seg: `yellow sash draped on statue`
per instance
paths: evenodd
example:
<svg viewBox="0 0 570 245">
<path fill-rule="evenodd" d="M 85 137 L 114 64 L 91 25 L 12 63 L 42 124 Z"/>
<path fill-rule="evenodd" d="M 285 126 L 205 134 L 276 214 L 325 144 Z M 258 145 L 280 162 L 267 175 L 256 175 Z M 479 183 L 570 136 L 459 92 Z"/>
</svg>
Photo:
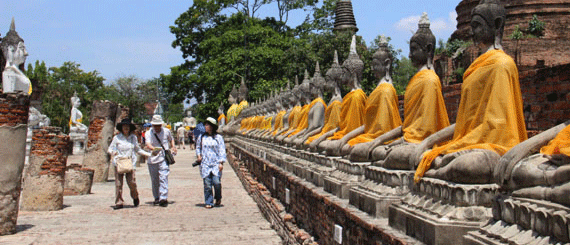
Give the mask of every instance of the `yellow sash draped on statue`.
<svg viewBox="0 0 570 245">
<path fill-rule="evenodd" d="M 320 133 L 313 136 L 309 137 L 305 144 L 309 144 L 315 140 L 319 138 L 326 133 L 334 129 L 339 127 L 340 122 L 341 106 L 341 102 L 337 100 L 335 100 L 326 108 L 325 113 L 325 122 L 323 127 Z"/>
<path fill-rule="evenodd" d="M 450 125 L 449 119 L 441 90 L 441 83 L 439 78 L 433 70 L 422 70 L 417 73 L 410 81 L 407 86 L 404 97 L 404 111 L 403 134 L 406 141 L 412 143 L 419 143 L 432 134 L 444 129 Z"/>
<path fill-rule="evenodd" d="M 414 179 L 417 183 L 430 167 L 432 162 L 438 155 L 473 149 L 481 149 L 492 150 L 501 156 L 514 146 L 527 139 L 527 135 L 522 106 L 522 99 L 519 82 L 518 70 L 512 58 L 500 50 L 491 50 L 477 58 L 465 72 L 462 86 L 461 99 L 458 111 L 454 135 L 452 140 L 443 146 L 435 148 L 425 154 L 415 173 Z"/>
<path fill-rule="evenodd" d="M 351 92 L 344 96 L 343 101 L 341 107 L 341 113 L 340 130 L 336 132 L 333 136 L 326 139 L 331 140 L 337 140 L 342 138 L 350 132 L 363 125 L 364 121 L 365 115 L 364 116 L 365 105 L 367 98 L 366 94 L 364 93 L 362 89 L 358 89 Z"/>
<path fill-rule="evenodd" d="M 402 123 L 398 107 L 398 99 L 397 92 L 391 83 L 382 83 L 376 87 L 376 89 L 371 93 L 366 102 L 365 111 L 365 129 L 364 133 L 348 141 L 349 146 L 353 146 L 357 144 L 369 142 L 381 135 L 401 125 Z"/>
<path fill-rule="evenodd" d="M 235 117 L 239 116 L 242 111 L 248 107 L 248 102 L 244 100 L 243 102 L 242 100 L 236 108 L 235 111 Z"/>
<path fill-rule="evenodd" d="M 302 116 L 296 130 L 287 137 L 290 137 L 308 128 L 309 118 L 309 113 L 311 109 L 315 105 L 318 103 L 322 103 L 326 108 L 326 105 L 323 99 L 319 97 L 319 98 L 314 99 L 309 105 L 302 109 L 301 114 Z"/>
<path fill-rule="evenodd" d="M 275 120 L 275 124 L 273 130 L 272 135 L 276 135 L 278 131 L 282 129 L 283 127 L 283 118 L 286 113 L 286 111 L 282 110 L 284 111 L 279 112 L 276 117 Z"/>
<path fill-rule="evenodd" d="M 268 116 L 265 118 L 263 130 L 271 130 L 271 123 L 273 118 L 272 116 Z"/>
<path fill-rule="evenodd" d="M 291 112 L 288 118 L 288 121 L 289 125 L 288 130 L 282 133 L 281 135 L 284 135 L 296 129 L 298 122 L 298 113 L 299 115 L 303 107 L 299 106 L 295 106 Z"/>
<path fill-rule="evenodd" d="M 236 117 L 236 110 L 238 106 L 238 104 L 232 104 L 228 110 L 227 113 L 226 123 L 230 123 L 229 122 L 232 117 Z"/>
<path fill-rule="evenodd" d="M 541 148 L 540 153 L 548 155 L 563 154 L 567 156 L 570 156 L 570 126 L 567 126 L 557 134 L 558 135 L 545 146 Z"/>
<path fill-rule="evenodd" d="M 226 121 L 226 117 L 223 113 L 221 114 L 220 115 L 217 120 L 218 122 L 218 124 L 221 124 L 222 120 L 225 121 Z M 217 125 L 219 126 L 221 125 Z"/>
</svg>

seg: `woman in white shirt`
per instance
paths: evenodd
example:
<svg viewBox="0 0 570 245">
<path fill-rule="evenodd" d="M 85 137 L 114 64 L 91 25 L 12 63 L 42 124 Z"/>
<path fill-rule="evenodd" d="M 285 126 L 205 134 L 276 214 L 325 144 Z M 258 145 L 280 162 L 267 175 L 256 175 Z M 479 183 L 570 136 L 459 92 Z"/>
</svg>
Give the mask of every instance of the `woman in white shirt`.
<svg viewBox="0 0 570 245">
<path fill-rule="evenodd" d="M 150 154 L 139 147 L 138 141 L 136 135 L 134 134 L 135 126 L 129 118 L 122 120 L 116 127 L 120 134 L 115 135 L 109 147 L 108 152 L 111 156 L 111 161 L 115 169 L 116 198 L 115 201 L 115 209 L 123 208 L 124 201 L 122 197 L 123 176 L 125 176 L 130 190 L 130 194 L 133 199 L 134 206 L 137 207 L 140 203 L 136 184 L 135 173 L 135 164 L 137 160 L 137 154 L 146 156 L 150 156 Z M 117 170 L 117 161 L 129 158 L 133 165 L 132 171 L 120 175 Z"/>
</svg>

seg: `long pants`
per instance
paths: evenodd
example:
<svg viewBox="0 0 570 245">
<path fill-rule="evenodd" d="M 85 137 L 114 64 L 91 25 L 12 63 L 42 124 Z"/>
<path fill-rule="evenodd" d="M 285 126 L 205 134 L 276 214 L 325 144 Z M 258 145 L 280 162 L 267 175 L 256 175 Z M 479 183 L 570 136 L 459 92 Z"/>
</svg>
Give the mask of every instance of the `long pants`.
<svg viewBox="0 0 570 245">
<path fill-rule="evenodd" d="M 149 173 L 151 180 L 152 189 L 153 195 L 155 200 L 167 200 L 168 196 L 168 176 L 170 172 L 169 167 L 164 160 L 163 162 L 155 164 L 148 164 Z"/>
<path fill-rule="evenodd" d="M 123 181 L 123 176 L 125 176 L 127 183 L 128 186 L 130 190 L 130 195 L 133 199 L 138 199 L 138 194 L 136 182 L 135 172 L 134 168 L 133 171 L 129 173 L 121 174 L 118 173 L 115 165 L 115 175 L 116 195 L 115 204 L 118 205 L 123 205 L 124 201 L 122 197 Z"/>
<path fill-rule="evenodd" d="M 205 205 L 208 205 L 212 206 L 213 204 L 213 199 L 217 200 L 221 200 L 222 197 L 220 177 L 216 176 L 212 173 L 210 173 L 207 177 L 203 179 L 204 185 L 204 189 Z M 212 185 L 214 188 L 215 196 L 212 195 Z"/>
</svg>

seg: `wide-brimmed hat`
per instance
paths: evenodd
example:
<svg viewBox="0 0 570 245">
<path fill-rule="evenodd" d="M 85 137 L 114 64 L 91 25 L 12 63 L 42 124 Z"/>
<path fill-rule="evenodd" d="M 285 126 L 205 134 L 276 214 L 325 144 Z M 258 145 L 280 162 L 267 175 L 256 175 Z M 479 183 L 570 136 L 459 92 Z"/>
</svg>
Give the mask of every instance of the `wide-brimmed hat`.
<svg viewBox="0 0 570 245">
<path fill-rule="evenodd" d="M 204 123 L 206 124 L 210 124 L 213 128 L 213 132 L 216 132 L 217 128 L 218 130 L 217 120 L 213 119 L 215 118 L 209 117 L 208 117 Z"/>
<path fill-rule="evenodd" d="M 116 125 L 116 129 L 121 132 L 122 132 L 122 125 L 129 125 L 130 127 L 130 132 L 133 132 L 136 128 L 136 127 L 132 122 L 130 118 L 126 118 L 121 121 L 121 122 Z"/>
<path fill-rule="evenodd" d="M 152 119 L 150 123 L 153 125 L 163 125 L 164 123 L 164 121 L 163 121 L 161 116 L 159 115 L 153 115 Z"/>
</svg>

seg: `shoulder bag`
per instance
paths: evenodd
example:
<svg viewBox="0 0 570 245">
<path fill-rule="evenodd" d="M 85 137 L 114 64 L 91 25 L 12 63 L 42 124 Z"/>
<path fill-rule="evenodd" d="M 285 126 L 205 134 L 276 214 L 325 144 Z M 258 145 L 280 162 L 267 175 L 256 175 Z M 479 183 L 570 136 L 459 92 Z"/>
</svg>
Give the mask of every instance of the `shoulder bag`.
<svg viewBox="0 0 570 245">
<path fill-rule="evenodd" d="M 165 155 L 165 160 L 167 164 L 167 165 L 171 165 L 175 164 L 174 156 L 172 154 L 170 150 L 166 150 L 162 144 L 161 140 L 159 138 L 156 133 L 153 132 L 153 133 L 155 137 L 158 141 L 160 145 L 164 151 Z"/>
</svg>

